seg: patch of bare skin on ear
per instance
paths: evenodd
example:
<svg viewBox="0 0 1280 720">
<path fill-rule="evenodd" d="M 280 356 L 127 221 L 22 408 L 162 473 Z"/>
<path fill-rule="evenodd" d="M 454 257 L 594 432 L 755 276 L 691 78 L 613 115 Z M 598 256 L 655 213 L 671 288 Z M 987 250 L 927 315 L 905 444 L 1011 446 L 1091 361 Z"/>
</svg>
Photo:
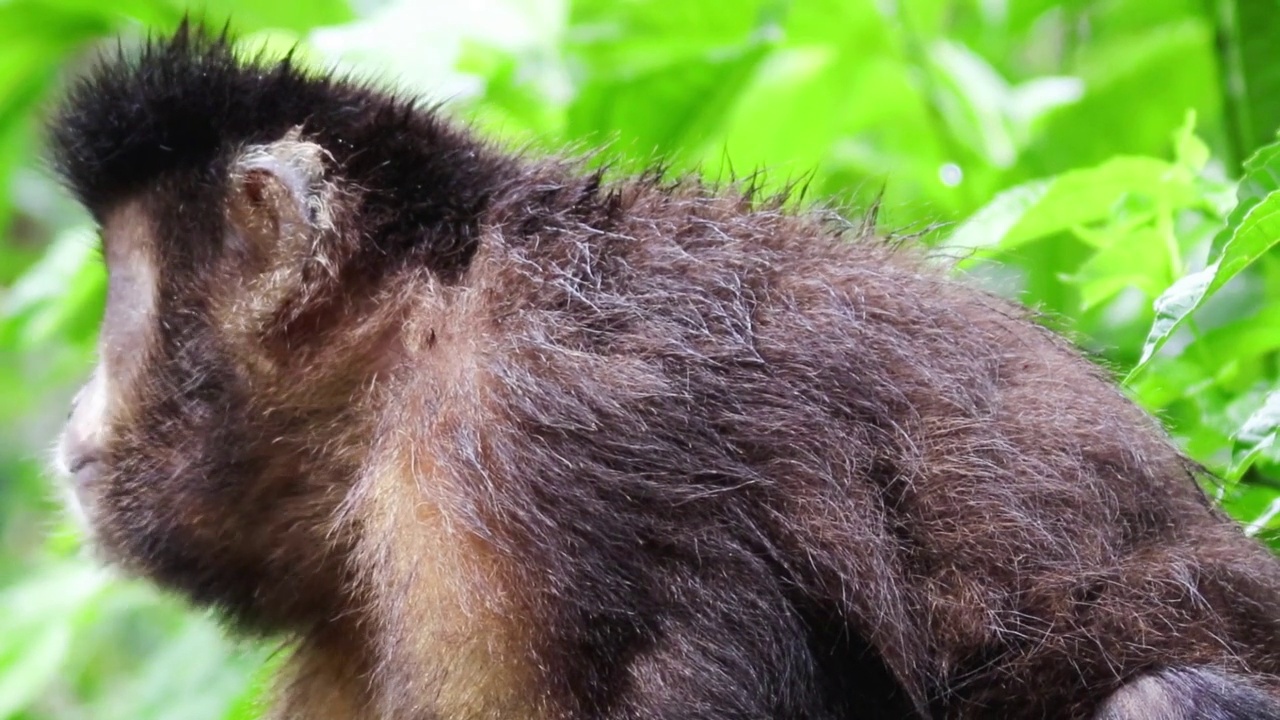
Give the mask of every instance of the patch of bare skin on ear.
<svg viewBox="0 0 1280 720">
<path fill-rule="evenodd" d="M 277 321 L 273 314 L 293 295 L 305 303 L 312 287 L 305 275 L 307 268 L 317 268 L 330 279 L 337 278 L 337 259 L 330 256 L 326 241 L 336 229 L 333 201 L 339 196 L 337 186 L 326 178 L 326 162 L 333 162 L 330 154 L 321 145 L 301 138 L 301 128 L 295 127 L 277 142 L 248 146 L 236 161 L 230 174 L 231 198 L 228 208 L 231 232 L 238 234 L 247 253 L 247 262 L 258 270 L 235 269 L 230 276 L 244 279 L 245 285 L 222 316 L 229 327 L 240 326 L 245 338 L 253 338 Z"/>
<path fill-rule="evenodd" d="M 301 126 L 292 129 L 281 139 L 273 143 L 249 146 L 239 158 L 232 172 L 232 180 L 238 187 L 245 187 L 248 176 L 255 172 L 267 172 L 288 190 L 297 206 L 300 219 L 313 231 L 333 230 L 334 226 L 332 210 L 329 202 L 333 194 L 333 185 L 325 179 L 325 160 L 331 160 L 331 155 L 319 144 L 301 139 Z"/>
</svg>

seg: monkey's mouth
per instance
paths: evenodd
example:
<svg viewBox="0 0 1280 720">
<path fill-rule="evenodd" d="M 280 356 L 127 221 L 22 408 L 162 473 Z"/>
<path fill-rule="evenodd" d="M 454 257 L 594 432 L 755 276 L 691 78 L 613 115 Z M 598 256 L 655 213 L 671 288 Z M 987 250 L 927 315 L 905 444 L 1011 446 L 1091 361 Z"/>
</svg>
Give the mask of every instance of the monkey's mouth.
<svg viewBox="0 0 1280 720">
<path fill-rule="evenodd" d="M 65 473 L 78 493 L 95 485 L 102 474 L 104 465 L 101 455 L 94 453 L 73 454 L 67 453 L 60 463 L 65 469 Z"/>
<path fill-rule="evenodd" d="M 101 449 L 96 443 L 87 441 L 72 428 L 68 427 L 63 433 L 57 444 L 53 463 L 60 474 L 71 480 L 77 489 L 96 484 L 96 480 L 102 473 L 104 465 Z"/>
<path fill-rule="evenodd" d="M 102 453 L 96 448 L 76 439 L 71 431 L 66 431 L 57 445 L 52 462 L 56 474 L 63 479 L 62 483 L 68 508 L 84 528 L 88 528 L 94 495 L 106 470 L 105 459 Z"/>
<path fill-rule="evenodd" d="M 100 457 L 90 455 L 77 458 L 68 463 L 67 473 L 78 479 L 80 475 L 88 470 L 96 472 L 101 463 Z"/>
</svg>

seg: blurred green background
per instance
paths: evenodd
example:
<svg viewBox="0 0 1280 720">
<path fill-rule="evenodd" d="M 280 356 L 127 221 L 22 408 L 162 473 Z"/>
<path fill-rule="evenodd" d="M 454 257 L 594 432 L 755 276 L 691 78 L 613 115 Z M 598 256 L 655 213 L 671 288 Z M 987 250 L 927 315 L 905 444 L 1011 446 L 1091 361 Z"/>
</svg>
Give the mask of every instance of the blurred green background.
<svg viewBox="0 0 1280 720">
<path fill-rule="evenodd" d="M 122 720 L 255 718 L 260 692 L 279 647 L 226 640 L 215 622 L 146 587 L 96 570 L 42 467 L 72 391 L 91 365 L 104 278 L 87 218 L 58 191 L 41 160 L 41 119 L 63 84 L 118 35 L 130 42 L 174 26 L 189 9 L 220 25 L 229 18 L 247 48 L 301 49 L 316 67 L 338 67 L 446 101 L 457 116 L 514 146 L 550 149 L 607 146 L 604 156 L 631 170 L 656 161 L 716 178 L 768 168 L 770 183 L 807 182 L 809 196 L 859 214 L 879 199 L 883 230 L 918 234 L 976 282 L 1042 310 L 1046 323 L 1072 334 L 1217 477 L 1205 486 L 1250 532 L 1280 550 L 1280 453 L 1274 443 L 1280 411 L 1280 226 L 1280 90 L 1280 0 L 469 0 L 251 0 L 211 0 L 190 9 L 177 0 L 0 0 L 0 718 Z"/>
</svg>

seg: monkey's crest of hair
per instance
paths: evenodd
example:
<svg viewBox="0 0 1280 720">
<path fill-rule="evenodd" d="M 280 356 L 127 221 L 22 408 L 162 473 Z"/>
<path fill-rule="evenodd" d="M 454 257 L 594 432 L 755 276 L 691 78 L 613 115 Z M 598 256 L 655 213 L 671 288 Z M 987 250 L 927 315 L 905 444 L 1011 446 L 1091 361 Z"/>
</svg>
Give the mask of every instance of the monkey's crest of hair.
<svg viewBox="0 0 1280 720">
<path fill-rule="evenodd" d="M 53 166 L 84 205 L 100 219 L 116 203 L 151 185 L 194 173 L 219 178 L 230 160 L 243 146 L 273 142 L 295 127 L 327 149 L 347 180 L 364 191 L 362 221 L 369 237 L 377 237 L 387 251 L 431 242 L 426 251 L 443 274 L 462 267 L 475 250 L 474 221 L 508 161 L 423 109 L 419 100 L 387 93 L 362 81 L 306 70 L 288 57 L 278 60 L 242 57 L 226 32 L 214 36 L 185 21 L 171 37 L 149 40 L 139 52 L 120 50 L 101 59 L 91 71 L 76 81 L 49 127 Z"/>
</svg>

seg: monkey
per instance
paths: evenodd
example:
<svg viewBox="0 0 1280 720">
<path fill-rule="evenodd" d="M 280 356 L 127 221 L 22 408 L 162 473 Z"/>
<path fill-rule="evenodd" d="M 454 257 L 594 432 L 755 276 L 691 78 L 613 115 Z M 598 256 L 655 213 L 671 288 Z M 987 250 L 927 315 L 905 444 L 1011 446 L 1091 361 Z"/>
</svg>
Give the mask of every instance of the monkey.
<svg viewBox="0 0 1280 720">
<path fill-rule="evenodd" d="M 51 166 L 98 223 L 109 280 L 97 365 L 75 402 L 57 454 L 105 561 L 215 610 L 243 634 L 287 638 L 294 648 L 268 711 L 275 720 L 869 720 L 917 718 L 1280 719 L 1280 562 L 1206 498 L 1203 473 L 1099 366 L 1021 307 L 958 279 L 919 249 L 812 204 L 668 173 L 615 174 L 567 154 L 510 151 L 402 90 L 236 51 L 234 37 L 185 22 L 174 32 L 104 57 L 70 86 L 48 122 Z"/>
</svg>

